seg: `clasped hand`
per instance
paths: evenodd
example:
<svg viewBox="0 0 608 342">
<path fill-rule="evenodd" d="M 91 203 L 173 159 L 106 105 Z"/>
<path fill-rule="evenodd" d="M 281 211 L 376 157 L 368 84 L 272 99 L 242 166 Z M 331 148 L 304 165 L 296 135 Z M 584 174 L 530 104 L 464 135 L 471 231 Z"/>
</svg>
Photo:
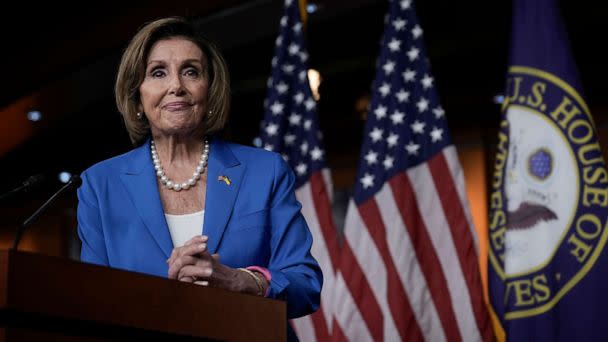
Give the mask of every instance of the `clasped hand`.
<svg viewBox="0 0 608 342">
<path fill-rule="evenodd" d="M 220 258 L 218 254 L 211 255 L 207 249 L 207 245 L 208 237 L 204 235 L 200 236 L 195 236 L 180 247 L 174 248 L 170 257 L 167 261 L 169 266 L 168 275 L 168 279 L 176 279 L 180 281 L 221 288 L 233 291 L 251 293 L 258 293 L 257 286 L 254 280 L 245 273 L 224 265 L 220 262 Z"/>
</svg>

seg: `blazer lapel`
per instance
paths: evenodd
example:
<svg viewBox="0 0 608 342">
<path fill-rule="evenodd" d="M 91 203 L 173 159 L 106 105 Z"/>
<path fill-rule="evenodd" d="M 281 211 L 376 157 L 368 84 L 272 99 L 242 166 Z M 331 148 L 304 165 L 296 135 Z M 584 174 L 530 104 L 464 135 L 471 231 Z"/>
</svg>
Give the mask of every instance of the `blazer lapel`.
<svg viewBox="0 0 608 342">
<path fill-rule="evenodd" d="M 216 252 L 220 243 L 228 221 L 232 213 L 234 205 L 240 186 L 245 168 L 245 166 L 240 164 L 232 152 L 227 144 L 215 139 L 211 144 L 208 168 L 208 173 L 205 204 L 204 229 L 204 234 L 209 237 L 208 244 L 208 251 L 212 254 Z"/>
<path fill-rule="evenodd" d="M 138 214 L 141 218 L 150 233 L 167 258 L 169 258 L 173 248 L 173 245 L 162 207 L 155 173 L 150 153 L 150 141 L 148 140 L 145 144 L 137 149 L 130 163 L 125 171 L 120 175 L 122 181 L 130 196 Z"/>
</svg>

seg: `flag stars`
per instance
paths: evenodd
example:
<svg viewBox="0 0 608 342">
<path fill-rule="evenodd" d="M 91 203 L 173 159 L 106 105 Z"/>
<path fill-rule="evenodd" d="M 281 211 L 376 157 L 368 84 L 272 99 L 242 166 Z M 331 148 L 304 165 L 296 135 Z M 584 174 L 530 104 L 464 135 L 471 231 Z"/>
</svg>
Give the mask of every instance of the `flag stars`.
<svg viewBox="0 0 608 342">
<path fill-rule="evenodd" d="M 405 82 L 411 82 L 415 81 L 416 73 L 417 72 L 408 68 L 402 74 L 403 77 Z"/>
<path fill-rule="evenodd" d="M 384 166 L 386 170 L 393 168 L 394 162 L 394 158 L 391 157 L 387 155 L 384 160 L 383 162 L 383 166 Z"/>
<path fill-rule="evenodd" d="M 416 120 L 411 126 L 412 131 L 415 133 L 423 134 L 424 132 L 425 123 L 420 121 Z"/>
<path fill-rule="evenodd" d="M 421 97 L 419 101 L 416 104 L 417 107 L 419 112 L 421 113 L 425 112 L 428 108 L 429 104 L 429 101 L 423 97 Z"/>
<path fill-rule="evenodd" d="M 404 20 L 400 18 L 398 18 L 392 22 L 392 24 L 396 31 L 400 31 L 403 30 L 407 22 Z"/>
<path fill-rule="evenodd" d="M 312 98 L 308 98 L 304 103 L 307 110 L 309 111 L 315 108 L 316 104 L 316 103 Z"/>
<path fill-rule="evenodd" d="M 269 123 L 265 130 L 268 136 L 273 136 L 277 134 L 279 126 L 277 124 L 271 123 L 270 125 Z"/>
<path fill-rule="evenodd" d="M 420 145 L 416 144 L 412 141 L 405 146 L 406 151 L 407 150 L 408 155 L 417 155 L 420 147 Z"/>
<path fill-rule="evenodd" d="M 300 125 L 302 116 L 297 114 L 298 113 L 292 113 L 289 117 L 289 124 L 293 126 L 297 126 Z"/>
<path fill-rule="evenodd" d="M 312 123 L 312 121 L 310 120 L 305 120 L 304 125 L 304 129 L 308 131 L 309 130 L 310 130 Z"/>
<path fill-rule="evenodd" d="M 362 184 L 364 189 L 366 189 L 373 186 L 374 184 L 374 176 L 367 173 L 365 173 L 364 178 L 363 176 L 360 180 Z"/>
<path fill-rule="evenodd" d="M 397 111 L 395 111 L 390 117 L 390 118 L 393 122 L 394 125 L 402 124 L 404 122 L 403 120 L 405 116 L 405 113 Z"/>
<path fill-rule="evenodd" d="M 280 35 L 275 41 L 276 46 L 281 46 L 282 44 L 282 38 Z"/>
<path fill-rule="evenodd" d="M 303 176 L 307 171 L 307 165 L 305 163 L 301 162 L 296 167 L 296 172 L 299 174 L 297 175 Z"/>
<path fill-rule="evenodd" d="M 281 16 L 280 25 L 282 26 L 286 26 L 287 24 L 287 20 L 288 20 L 287 16 L 283 16 L 282 18 Z"/>
<path fill-rule="evenodd" d="M 301 61 L 302 62 L 306 62 L 308 59 L 308 54 L 305 52 L 300 52 L 299 56 Z"/>
<path fill-rule="evenodd" d="M 389 75 L 394 71 L 395 67 L 395 62 L 388 60 L 382 67 L 386 75 Z"/>
<path fill-rule="evenodd" d="M 369 136 L 371 137 L 373 142 L 375 143 L 381 140 L 382 139 L 383 131 L 383 130 L 377 127 L 373 127 L 375 128 L 370 132 Z"/>
<path fill-rule="evenodd" d="M 287 92 L 289 88 L 289 87 L 286 83 L 282 82 L 275 87 L 277 91 L 279 94 L 283 94 Z"/>
<path fill-rule="evenodd" d="M 400 51 L 401 41 L 397 39 L 393 38 L 388 44 L 388 46 L 391 52 L 396 52 Z"/>
<path fill-rule="evenodd" d="M 300 46 L 295 43 L 293 43 L 289 45 L 288 50 L 289 55 L 295 55 L 299 53 L 300 47 Z"/>
<path fill-rule="evenodd" d="M 302 24 L 298 22 L 298 23 L 295 24 L 292 28 L 292 29 L 294 32 L 295 33 L 300 33 L 302 29 Z"/>
<path fill-rule="evenodd" d="M 415 47 L 412 47 L 407 53 L 409 60 L 412 61 L 416 60 L 419 56 L 420 52 L 420 50 Z"/>
<path fill-rule="evenodd" d="M 322 160 L 322 159 L 324 152 L 325 151 L 321 150 L 318 146 L 314 146 L 316 147 L 311 151 L 311 156 L 312 160 Z"/>
<path fill-rule="evenodd" d="M 400 91 L 394 95 L 397 97 L 397 98 L 399 102 L 408 102 L 410 93 L 405 91 L 404 89 L 400 89 Z"/>
<path fill-rule="evenodd" d="M 379 121 L 381 119 L 387 116 L 387 107 L 381 105 L 375 109 L 374 112 L 374 113 Z"/>
<path fill-rule="evenodd" d="M 432 142 L 437 142 L 441 140 L 442 140 L 443 129 L 440 129 L 436 127 L 433 127 L 433 129 L 430 133 L 431 139 L 432 137 Z"/>
<path fill-rule="evenodd" d="M 282 69 L 286 74 L 291 75 L 295 69 L 295 66 L 291 64 L 284 64 L 282 67 Z"/>
<path fill-rule="evenodd" d="M 419 38 L 423 33 L 423 31 L 419 25 L 416 25 L 411 31 L 412 34 L 414 38 L 415 39 Z"/>
<path fill-rule="evenodd" d="M 301 71 L 298 75 L 298 77 L 300 81 L 300 82 L 304 82 L 306 79 L 307 75 L 306 71 Z"/>
<path fill-rule="evenodd" d="M 439 106 L 432 110 L 435 116 L 437 120 L 438 119 L 442 118 L 445 114 L 445 112 L 441 106 Z"/>
<path fill-rule="evenodd" d="M 400 1 L 400 6 L 402 10 L 406 10 L 410 8 L 411 6 L 411 0 L 404 0 Z"/>
<path fill-rule="evenodd" d="M 279 102 L 276 102 L 276 101 L 271 105 L 270 109 L 273 115 L 278 115 L 282 114 L 284 107 L 284 105 Z"/>
<path fill-rule="evenodd" d="M 390 85 L 387 83 L 383 83 L 381 87 L 378 89 L 382 96 L 382 97 L 386 97 L 390 93 L 391 89 Z"/>
<path fill-rule="evenodd" d="M 368 165 L 372 165 L 377 163 L 377 161 L 378 153 L 375 152 L 371 150 L 365 155 L 364 159 L 367 161 Z"/>
<path fill-rule="evenodd" d="M 296 139 L 296 135 L 292 134 L 288 134 L 284 136 L 285 145 L 289 146 L 293 145 Z"/>
<path fill-rule="evenodd" d="M 306 141 L 304 142 L 300 145 L 300 148 L 302 155 L 306 155 L 308 152 L 309 147 L 307 142 Z"/>
<path fill-rule="evenodd" d="M 399 137 L 400 136 L 391 132 L 386 140 L 387 140 L 387 144 L 389 148 L 391 148 L 397 145 Z"/>
<path fill-rule="evenodd" d="M 432 87 L 434 79 L 429 75 L 427 74 L 426 73 L 421 81 L 421 82 L 425 90 Z"/>
<path fill-rule="evenodd" d="M 304 100 L 305 95 L 301 92 L 298 92 L 293 98 L 296 102 L 297 104 L 301 104 Z"/>
</svg>

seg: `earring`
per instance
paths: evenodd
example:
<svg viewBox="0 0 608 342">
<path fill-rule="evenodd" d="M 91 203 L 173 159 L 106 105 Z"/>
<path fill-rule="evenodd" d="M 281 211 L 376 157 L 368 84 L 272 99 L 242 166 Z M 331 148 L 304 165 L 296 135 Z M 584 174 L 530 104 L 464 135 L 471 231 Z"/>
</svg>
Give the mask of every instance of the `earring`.
<svg viewBox="0 0 608 342">
<path fill-rule="evenodd" d="M 142 112 L 137 112 L 137 113 L 136 115 L 139 120 L 140 120 L 144 117 L 143 116 Z"/>
<path fill-rule="evenodd" d="M 208 112 L 209 115 L 212 115 L 213 113 L 212 109 L 211 111 L 210 109 Z"/>
</svg>

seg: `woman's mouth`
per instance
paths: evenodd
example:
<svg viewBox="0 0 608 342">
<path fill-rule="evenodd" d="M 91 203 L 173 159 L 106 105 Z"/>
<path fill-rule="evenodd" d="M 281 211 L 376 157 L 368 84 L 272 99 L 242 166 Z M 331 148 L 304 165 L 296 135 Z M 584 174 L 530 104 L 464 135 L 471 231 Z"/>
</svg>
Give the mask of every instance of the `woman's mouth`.
<svg viewBox="0 0 608 342">
<path fill-rule="evenodd" d="M 172 102 L 168 103 L 163 106 L 164 109 L 170 111 L 182 111 L 186 109 L 190 108 L 191 105 L 187 102 L 179 101 L 177 102 Z"/>
<path fill-rule="evenodd" d="M 508 222 L 507 225 L 507 230 L 527 229 L 531 228 L 539 222 L 542 221 L 548 221 L 557 219 L 556 213 L 544 206 L 527 202 L 522 202 L 518 208 L 514 212 L 507 211 Z"/>
</svg>

